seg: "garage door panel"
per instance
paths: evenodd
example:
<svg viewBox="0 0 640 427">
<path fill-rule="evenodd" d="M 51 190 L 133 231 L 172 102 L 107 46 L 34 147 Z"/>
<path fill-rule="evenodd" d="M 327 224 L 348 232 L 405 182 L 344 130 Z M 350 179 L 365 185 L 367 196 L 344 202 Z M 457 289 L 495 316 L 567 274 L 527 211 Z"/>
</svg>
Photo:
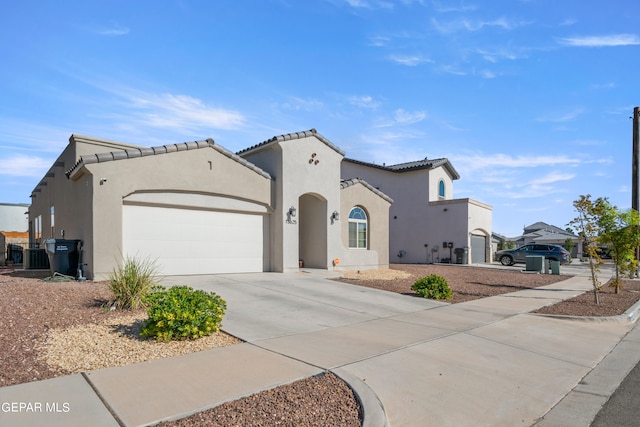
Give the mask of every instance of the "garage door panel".
<svg viewBox="0 0 640 427">
<path fill-rule="evenodd" d="M 485 251 L 486 243 L 486 237 L 482 236 L 472 235 L 471 238 L 471 252 L 472 258 L 471 263 L 486 263 L 486 249 Z"/>
<path fill-rule="evenodd" d="M 262 215 L 131 205 L 123 205 L 123 254 L 155 260 L 162 275 L 205 274 L 244 272 L 263 272 L 263 219 Z"/>
</svg>

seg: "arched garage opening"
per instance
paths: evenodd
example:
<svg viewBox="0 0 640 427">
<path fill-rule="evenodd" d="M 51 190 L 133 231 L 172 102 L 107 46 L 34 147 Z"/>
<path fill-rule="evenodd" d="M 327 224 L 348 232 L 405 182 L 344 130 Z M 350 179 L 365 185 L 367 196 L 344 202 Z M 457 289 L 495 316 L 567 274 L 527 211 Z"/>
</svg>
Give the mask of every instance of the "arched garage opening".
<svg viewBox="0 0 640 427">
<path fill-rule="evenodd" d="M 485 234 L 479 234 L 483 231 L 476 230 L 470 235 L 471 257 L 471 263 L 477 264 L 478 263 L 484 263 L 489 262 L 487 258 L 489 253 L 488 246 L 488 236 Z"/>
</svg>

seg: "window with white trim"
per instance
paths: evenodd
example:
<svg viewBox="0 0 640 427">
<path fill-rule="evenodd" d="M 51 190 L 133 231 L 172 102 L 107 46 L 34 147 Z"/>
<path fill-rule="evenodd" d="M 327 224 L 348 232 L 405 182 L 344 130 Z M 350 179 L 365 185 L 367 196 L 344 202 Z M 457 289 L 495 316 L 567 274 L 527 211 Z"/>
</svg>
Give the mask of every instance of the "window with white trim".
<svg viewBox="0 0 640 427">
<path fill-rule="evenodd" d="M 352 208 L 349 214 L 348 223 L 348 230 L 349 248 L 363 249 L 367 249 L 367 229 L 368 225 L 366 212 L 360 207 L 356 207 Z"/>
</svg>

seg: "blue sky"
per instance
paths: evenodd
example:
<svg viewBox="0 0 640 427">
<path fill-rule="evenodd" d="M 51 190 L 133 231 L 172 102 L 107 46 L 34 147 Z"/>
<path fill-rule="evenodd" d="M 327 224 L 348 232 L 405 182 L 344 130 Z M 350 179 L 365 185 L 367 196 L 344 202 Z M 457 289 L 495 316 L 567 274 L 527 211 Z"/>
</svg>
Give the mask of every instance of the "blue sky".
<svg viewBox="0 0 640 427">
<path fill-rule="evenodd" d="M 640 102 L 640 3 L 635 0 L 614 0 L 603 2 L 531 0 L 459 1 L 298 0 L 212 1 L 26 1 L 0 3 L 0 203 L 29 203 L 31 192 L 74 133 L 148 146 L 210 138 L 233 152 L 278 135 L 314 128 L 356 160 L 390 164 L 427 158 L 447 157 L 462 176 L 454 185 L 454 198 L 472 198 L 493 206 L 493 231 L 512 237 L 521 234 L 523 226 L 542 221 L 563 227 L 575 216 L 571 202 L 583 194 L 606 197 L 623 210 L 631 206 L 632 111 Z"/>
</svg>

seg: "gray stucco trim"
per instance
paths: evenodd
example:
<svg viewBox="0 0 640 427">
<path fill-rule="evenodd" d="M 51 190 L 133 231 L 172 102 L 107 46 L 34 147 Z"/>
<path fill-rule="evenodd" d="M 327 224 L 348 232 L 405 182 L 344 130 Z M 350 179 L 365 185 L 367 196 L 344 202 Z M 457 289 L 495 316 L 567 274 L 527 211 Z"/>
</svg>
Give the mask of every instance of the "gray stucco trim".
<svg viewBox="0 0 640 427">
<path fill-rule="evenodd" d="M 359 178 L 351 178 L 349 179 L 345 179 L 341 180 L 340 184 L 340 188 L 343 189 L 350 187 L 357 184 L 361 184 L 374 193 L 388 202 L 392 204 L 394 200 L 379 190 L 369 184 L 365 181 Z"/>
<path fill-rule="evenodd" d="M 279 142 L 291 140 L 302 139 L 308 137 L 315 137 L 329 147 L 344 157 L 345 152 L 332 143 L 328 139 L 317 133 L 316 129 L 311 129 L 306 131 L 290 133 L 273 137 L 267 140 L 238 152 L 235 154 L 242 156 L 248 154 L 253 151 L 264 148 L 265 146 Z"/>
<path fill-rule="evenodd" d="M 433 159 L 427 159 L 409 162 L 393 165 L 380 165 L 348 158 L 344 158 L 344 161 L 356 164 L 379 169 L 391 172 L 398 173 L 424 169 L 434 169 L 442 165 L 451 175 L 453 180 L 460 179 L 460 176 L 451 163 L 447 158 Z"/>
<path fill-rule="evenodd" d="M 200 149 L 205 148 L 211 148 L 250 169 L 268 179 L 272 179 L 269 174 L 253 164 L 217 144 L 210 137 L 206 140 L 180 143 L 154 147 L 143 147 L 81 156 L 71 169 L 65 172 L 67 178 L 72 179 L 84 165 L 107 162 L 156 155 L 173 153 L 183 151 Z"/>
</svg>

